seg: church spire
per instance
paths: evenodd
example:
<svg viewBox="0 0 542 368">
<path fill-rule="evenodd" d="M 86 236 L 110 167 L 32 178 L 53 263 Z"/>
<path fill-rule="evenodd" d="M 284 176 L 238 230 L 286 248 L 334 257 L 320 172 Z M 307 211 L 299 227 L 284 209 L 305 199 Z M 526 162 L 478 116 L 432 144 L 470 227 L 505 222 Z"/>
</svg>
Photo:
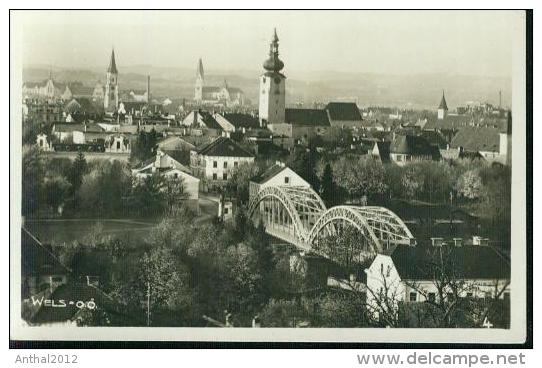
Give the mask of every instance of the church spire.
<svg viewBox="0 0 542 368">
<path fill-rule="evenodd" d="M 197 71 L 197 77 L 204 79 L 204 72 L 202 60 L 200 57 L 199 59 Z"/>
<path fill-rule="evenodd" d="M 107 70 L 107 72 L 114 74 L 118 74 L 117 68 L 116 66 L 114 49 L 113 47 L 112 51 L 109 66 Z"/>
<path fill-rule="evenodd" d="M 441 101 L 439 105 L 438 109 L 447 110 L 449 110 L 448 109 L 445 97 L 444 91 L 443 89 Z"/>
<path fill-rule="evenodd" d="M 266 70 L 274 72 L 279 72 L 284 67 L 284 63 L 279 59 L 278 44 L 279 46 L 279 39 L 277 35 L 276 29 L 275 27 L 271 43 L 270 44 L 269 58 L 265 61 L 263 65 Z"/>
</svg>

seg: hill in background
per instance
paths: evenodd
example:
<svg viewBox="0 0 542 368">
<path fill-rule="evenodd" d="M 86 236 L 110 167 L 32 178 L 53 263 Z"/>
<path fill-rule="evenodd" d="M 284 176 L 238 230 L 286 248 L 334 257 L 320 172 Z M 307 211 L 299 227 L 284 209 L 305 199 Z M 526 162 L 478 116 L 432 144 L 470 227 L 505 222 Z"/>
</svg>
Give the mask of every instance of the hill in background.
<svg viewBox="0 0 542 368">
<path fill-rule="evenodd" d="M 495 77 L 461 76 L 440 74 L 390 75 L 325 71 L 319 72 L 299 72 L 286 70 L 287 82 L 287 104 L 303 103 L 308 107 L 314 102 L 343 101 L 356 101 L 360 107 L 379 106 L 420 109 L 437 109 L 443 89 L 446 93 L 446 99 L 451 110 L 470 101 L 489 102 L 498 106 L 498 91 L 503 90 L 503 107 L 511 106 L 511 79 Z M 138 89 L 145 89 L 146 85 L 147 75 L 151 75 L 151 90 L 154 97 L 167 97 L 177 99 L 185 98 L 189 100 L 193 98 L 195 78 L 195 70 L 189 68 L 157 67 L 142 65 L 120 67 L 119 82 L 121 90 Z M 261 72 L 254 70 L 206 70 L 206 85 L 223 85 L 225 79 L 229 85 L 241 88 L 250 100 L 257 103 L 258 97 L 258 78 Z M 86 85 L 94 86 L 97 81 L 105 81 L 105 68 L 101 68 L 81 69 L 55 68 L 52 70 L 54 79 L 62 83 L 79 81 Z M 33 82 L 47 79 L 50 71 L 48 66 L 27 66 L 23 70 L 23 80 Z"/>
</svg>

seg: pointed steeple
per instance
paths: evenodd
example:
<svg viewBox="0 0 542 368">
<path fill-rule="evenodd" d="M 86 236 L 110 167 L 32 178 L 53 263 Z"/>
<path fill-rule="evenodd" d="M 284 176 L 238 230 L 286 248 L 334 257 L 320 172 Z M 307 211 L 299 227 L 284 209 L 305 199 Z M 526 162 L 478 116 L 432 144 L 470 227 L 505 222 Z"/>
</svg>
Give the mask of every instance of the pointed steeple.
<svg viewBox="0 0 542 368">
<path fill-rule="evenodd" d="M 107 72 L 114 74 L 118 74 L 117 68 L 116 66 L 114 49 L 113 47 L 112 51 L 109 66 L 107 70 Z"/>
<path fill-rule="evenodd" d="M 269 58 L 264 62 L 263 66 L 266 70 L 274 72 L 278 72 L 284 68 L 284 64 L 279 58 L 278 46 L 279 39 L 277 35 L 276 29 L 275 27 L 271 43 L 270 44 Z"/>
<path fill-rule="evenodd" d="M 448 109 L 445 97 L 444 90 L 443 91 L 442 96 L 438 109 L 447 110 L 449 110 Z"/>
<path fill-rule="evenodd" d="M 199 59 L 197 71 L 197 77 L 204 79 L 204 72 L 202 60 L 200 57 Z"/>
</svg>

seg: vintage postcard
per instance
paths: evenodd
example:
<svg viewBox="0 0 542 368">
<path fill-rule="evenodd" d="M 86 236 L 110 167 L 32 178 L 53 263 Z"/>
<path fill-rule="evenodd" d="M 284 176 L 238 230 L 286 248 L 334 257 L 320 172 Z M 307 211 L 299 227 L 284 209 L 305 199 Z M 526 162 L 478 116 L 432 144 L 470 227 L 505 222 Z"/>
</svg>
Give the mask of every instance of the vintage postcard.
<svg viewBox="0 0 542 368">
<path fill-rule="evenodd" d="M 523 343 L 527 337 L 528 261 L 526 202 L 527 133 L 533 123 L 527 120 L 526 13 L 522 11 L 41 11 L 11 11 L 10 89 L 11 205 L 11 339 L 16 340 L 108 340 L 433 343 Z"/>
</svg>

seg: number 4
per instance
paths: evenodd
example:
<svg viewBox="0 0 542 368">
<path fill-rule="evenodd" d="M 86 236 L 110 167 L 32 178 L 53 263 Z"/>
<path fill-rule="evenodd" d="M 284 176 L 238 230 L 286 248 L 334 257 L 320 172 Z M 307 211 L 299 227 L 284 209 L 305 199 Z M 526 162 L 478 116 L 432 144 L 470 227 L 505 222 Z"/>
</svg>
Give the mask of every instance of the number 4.
<svg viewBox="0 0 542 368">
<path fill-rule="evenodd" d="M 487 317 L 485 317 L 483 323 L 482 327 L 483 326 L 485 328 L 492 328 L 493 326 L 493 324 L 489 321 Z"/>
</svg>

